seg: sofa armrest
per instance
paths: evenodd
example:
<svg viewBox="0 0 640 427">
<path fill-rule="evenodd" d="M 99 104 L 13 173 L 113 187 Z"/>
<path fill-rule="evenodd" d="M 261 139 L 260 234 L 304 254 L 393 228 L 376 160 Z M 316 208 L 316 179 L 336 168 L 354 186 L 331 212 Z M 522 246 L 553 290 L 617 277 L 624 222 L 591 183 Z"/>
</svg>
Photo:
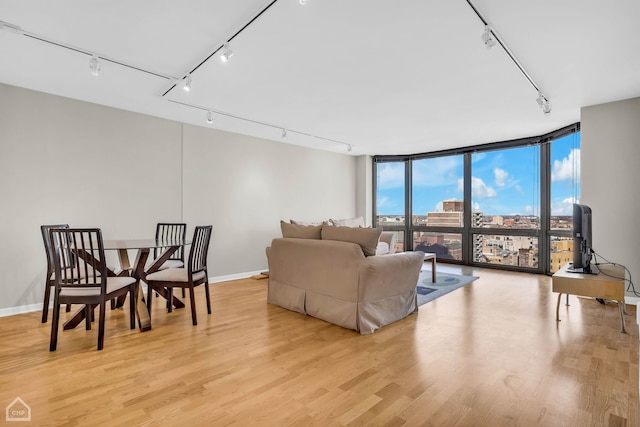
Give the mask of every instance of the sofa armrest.
<svg viewBox="0 0 640 427">
<path fill-rule="evenodd" d="M 368 257 L 360 264 L 359 275 L 359 279 L 358 300 L 362 302 L 375 301 L 387 298 L 398 294 L 404 291 L 410 291 L 416 288 L 420 271 L 424 261 L 424 253 L 419 251 L 413 252 L 406 252 L 377 257 Z"/>
</svg>

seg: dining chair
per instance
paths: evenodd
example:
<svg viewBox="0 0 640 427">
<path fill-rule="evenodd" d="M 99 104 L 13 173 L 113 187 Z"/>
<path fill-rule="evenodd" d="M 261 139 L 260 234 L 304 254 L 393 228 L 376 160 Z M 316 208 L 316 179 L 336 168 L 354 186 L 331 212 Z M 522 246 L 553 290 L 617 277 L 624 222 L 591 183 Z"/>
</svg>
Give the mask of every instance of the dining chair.
<svg viewBox="0 0 640 427">
<path fill-rule="evenodd" d="M 47 261 L 47 269 L 45 281 L 45 288 L 42 313 L 42 323 L 46 323 L 48 320 L 48 316 L 50 297 L 50 292 L 52 287 L 55 286 L 55 276 L 53 256 L 53 245 L 50 237 L 49 230 L 53 228 L 69 228 L 69 224 L 55 224 L 53 225 L 43 225 L 40 227 L 45 249 Z M 69 303 L 66 307 L 66 312 L 70 311 L 71 306 Z"/>
<path fill-rule="evenodd" d="M 173 288 L 176 287 L 189 290 L 190 303 L 193 325 L 197 325 L 194 287 L 204 284 L 205 288 L 207 308 L 208 314 L 211 314 L 211 306 L 208 279 L 207 262 L 207 257 L 212 229 L 212 225 L 207 226 L 197 226 L 194 232 L 193 238 L 186 267 L 180 268 L 170 268 L 152 273 L 146 276 L 146 281 L 149 288 L 148 293 L 155 289 L 166 288 L 168 293 L 167 301 L 171 301 L 173 296 Z M 152 302 L 153 298 L 148 298 L 146 300 L 149 313 L 151 315 Z M 167 307 L 168 311 L 172 312 L 172 306 L 170 303 Z"/>
<path fill-rule="evenodd" d="M 157 223 L 155 236 L 156 240 L 184 240 L 186 233 L 186 223 Z M 162 270 L 169 268 L 179 268 L 184 267 L 184 247 L 180 246 L 171 256 L 170 258 L 161 265 L 159 269 Z M 149 259 L 144 269 L 148 269 L 156 258 L 161 255 L 164 248 L 154 248 L 153 253 L 153 259 Z M 185 297 L 185 290 L 183 287 L 182 292 L 182 297 Z"/>
<path fill-rule="evenodd" d="M 49 228 L 52 249 L 55 278 L 54 299 L 50 345 L 50 351 L 55 351 L 57 347 L 58 326 L 60 317 L 60 304 L 84 304 L 86 329 L 90 331 L 92 314 L 94 307 L 99 305 L 98 334 L 98 350 L 103 350 L 106 310 L 106 302 L 119 296 L 129 294 L 130 302 L 130 328 L 135 329 L 136 297 L 138 279 L 131 277 L 108 277 L 107 267 L 101 230 L 97 228 Z"/>
<path fill-rule="evenodd" d="M 182 241 L 185 239 L 186 231 L 186 223 L 158 223 L 156 227 L 156 232 L 155 236 L 156 240 L 165 240 Z M 179 268 L 184 267 L 184 247 L 181 245 L 159 269 L 174 268 Z M 163 248 L 154 248 L 154 259 L 161 255 Z"/>
</svg>

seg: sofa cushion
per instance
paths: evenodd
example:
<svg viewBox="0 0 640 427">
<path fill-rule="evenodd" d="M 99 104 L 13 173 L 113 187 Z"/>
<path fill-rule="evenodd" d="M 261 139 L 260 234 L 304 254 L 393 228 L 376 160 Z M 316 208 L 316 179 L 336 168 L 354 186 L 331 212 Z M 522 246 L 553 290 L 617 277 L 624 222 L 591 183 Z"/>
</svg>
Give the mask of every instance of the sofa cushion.
<svg viewBox="0 0 640 427">
<path fill-rule="evenodd" d="M 343 226 L 324 226 L 322 228 L 321 235 L 323 240 L 332 240 L 350 242 L 360 245 L 363 251 L 366 256 L 371 256 L 375 255 L 382 228 L 358 228 Z"/>
<path fill-rule="evenodd" d="M 360 217 L 335 220 L 337 219 L 329 219 L 329 224 L 334 226 L 355 227 L 365 227 L 365 224 L 364 219 L 361 215 Z"/>
<path fill-rule="evenodd" d="M 281 220 L 280 222 L 282 234 L 284 238 L 320 239 L 321 239 L 321 235 L 322 225 L 315 225 L 317 226 L 309 225 L 300 225 L 288 223 Z"/>
</svg>

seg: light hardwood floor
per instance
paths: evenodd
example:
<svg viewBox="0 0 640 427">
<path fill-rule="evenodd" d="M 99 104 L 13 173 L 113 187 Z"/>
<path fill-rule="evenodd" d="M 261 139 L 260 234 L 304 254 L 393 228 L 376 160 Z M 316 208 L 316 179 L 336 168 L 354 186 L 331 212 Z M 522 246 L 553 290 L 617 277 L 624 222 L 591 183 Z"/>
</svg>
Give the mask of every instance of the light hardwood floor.
<svg viewBox="0 0 640 427">
<path fill-rule="evenodd" d="M 153 329 L 145 333 L 128 330 L 128 316 L 124 310 L 109 311 L 104 351 L 96 351 L 97 330 L 85 331 L 83 327 L 60 334 L 57 352 L 48 352 L 50 324 L 39 324 L 40 312 L 0 318 L 0 410 L 19 395 L 32 409 L 32 425 L 94 426 L 98 425 L 315 426 L 363 425 L 504 426 L 638 426 L 638 333 L 633 306 L 628 307 L 627 334 L 619 333 L 619 313 L 614 303 L 603 306 L 590 299 L 571 297 L 569 308 L 561 305 L 561 323 L 555 323 L 555 295 L 550 291 L 551 279 L 546 276 L 463 268 L 464 273 L 477 275 L 481 279 L 421 307 L 418 313 L 366 336 L 265 303 L 267 280 L 242 280 L 212 285 L 213 314 L 207 317 L 202 286 L 198 291 L 198 326 L 192 326 L 188 308 L 167 313 L 162 304 L 154 304 Z M 439 265 L 442 271 L 456 272 L 462 268 Z"/>
</svg>

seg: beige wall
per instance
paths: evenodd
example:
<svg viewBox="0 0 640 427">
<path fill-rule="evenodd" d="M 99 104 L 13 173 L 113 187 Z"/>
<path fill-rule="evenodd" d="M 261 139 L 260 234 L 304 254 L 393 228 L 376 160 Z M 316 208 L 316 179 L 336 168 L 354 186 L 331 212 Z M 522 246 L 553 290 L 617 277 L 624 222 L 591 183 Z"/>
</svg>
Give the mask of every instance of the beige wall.
<svg viewBox="0 0 640 427">
<path fill-rule="evenodd" d="M 331 216 L 346 217 L 355 215 L 355 157 L 308 149 L 189 125 L 0 84 L 0 315 L 39 309 L 41 305 L 46 264 L 39 225 L 53 223 L 68 223 L 74 226 L 99 226 L 106 238 L 145 238 L 153 236 L 157 221 L 186 221 L 191 233 L 195 224 L 212 224 L 214 228 L 209 260 L 211 277 L 240 276 L 267 268 L 264 249 L 279 230 L 279 218 L 319 219 Z"/>
<path fill-rule="evenodd" d="M 209 261 L 214 276 L 223 276 L 267 268 L 265 248 L 274 236 L 281 236 L 280 220 L 302 220 L 311 221 L 353 217 L 355 213 L 355 157 L 310 149 L 184 124 L 184 191 L 185 221 L 189 224 L 209 223 L 214 225 Z"/>
<path fill-rule="evenodd" d="M 593 245 L 596 252 L 610 261 L 624 265 L 629 268 L 635 281 L 636 289 L 640 290 L 640 201 L 638 194 L 638 185 L 640 181 L 640 168 L 638 164 L 640 157 L 640 98 L 626 100 L 582 108 L 581 115 L 581 202 L 590 206 L 593 213 Z"/>
</svg>

